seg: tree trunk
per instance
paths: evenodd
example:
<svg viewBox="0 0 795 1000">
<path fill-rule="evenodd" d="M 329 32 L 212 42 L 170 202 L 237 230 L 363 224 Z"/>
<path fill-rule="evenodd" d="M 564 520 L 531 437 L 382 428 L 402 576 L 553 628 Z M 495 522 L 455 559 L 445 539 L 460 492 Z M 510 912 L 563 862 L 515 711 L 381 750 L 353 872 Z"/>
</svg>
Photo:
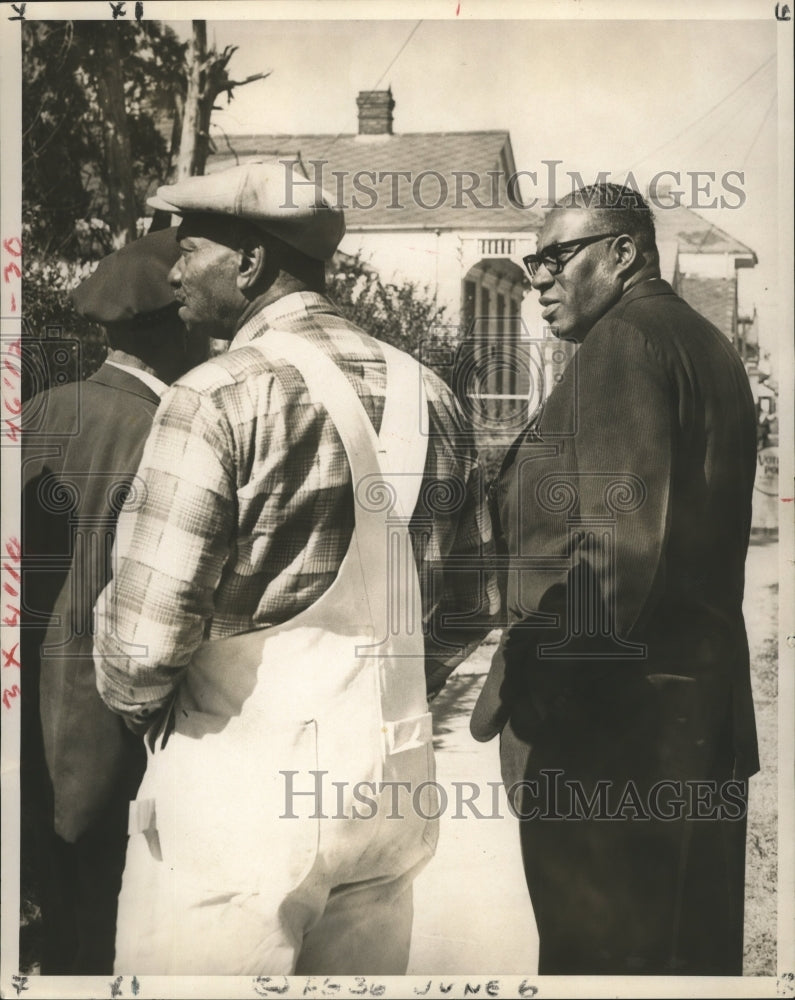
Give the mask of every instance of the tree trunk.
<svg viewBox="0 0 795 1000">
<path fill-rule="evenodd" d="M 210 135 L 211 118 L 217 96 L 224 92 L 230 97 L 233 89 L 267 77 L 269 73 L 254 74 L 241 81 L 230 80 L 227 73 L 227 64 L 236 50 L 236 46 L 226 46 L 221 54 L 215 48 L 207 52 L 206 21 L 192 21 L 192 38 L 187 50 L 187 90 L 182 119 L 181 138 L 175 178 L 177 182 L 191 176 L 203 174 L 211 146 Z"/>
<path fill-rule="evenodd" d="M 205 75 L 204 89 L 199 102 L 195 154 L 194 161 L 194 174 L 204 174 L 207 159 L 210 149 L 210 125 L 214 102 L 218 92 L 212 82 L 218 64 L 214 62 Z"/>
<path fill-rule="evenodd" d="M 96 73 L 97 98 L 102 115 L 108 201 L 108 219 L 114 247 L 119 247 L 136 238 L 136 216 L 134 183 L 131 148 L 124 95 L 120 50 L 115 32 L 109 31 L 104 34 L 102 42 L 97 44 L 96 54 L 103 53 L 103 59 L 97 58 Z"/>
<path fill-rule="evenodd" d="M 207 58 L 206 22 L 195 20 L 192 24 L 192 36 L 188 51 L 188 70 L 186 99 L 182 120 L 182 128 L 179 155 L 177 162 L 176 182 L 203 172 L 206 153 L 202 162 L 198 162 L 200 127 L 200 112 L 205 62 Z"/>
<path fill-rule="evenodd" d="M 172 124 L 170 140 L 167 177 L 167 182 L 172 184 L 176 177 L 176 172 L 181 142 L 181 135 L 185 104 L 185 100 L 183 95 L 179 93 L 174 93 L 174 118 Z"/>
</svg>

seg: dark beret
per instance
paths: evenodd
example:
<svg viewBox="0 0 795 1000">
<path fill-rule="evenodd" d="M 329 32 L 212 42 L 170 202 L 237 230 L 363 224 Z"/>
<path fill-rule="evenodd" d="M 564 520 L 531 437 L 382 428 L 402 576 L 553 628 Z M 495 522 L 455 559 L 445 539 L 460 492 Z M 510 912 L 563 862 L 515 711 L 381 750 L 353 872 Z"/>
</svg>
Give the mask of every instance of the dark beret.
<svg viewBox="0 0 795 1000">
<path fill-rule="evenodd" d="M 176 226 L 154 232 L 132 242 L 101 260 L 94 272 L 70 293 L 71 300 L 77 312 L 89 319 L 104 325 L 135 323 L 176 304 L 173 290 L 167 280 L 168 273 L 179 257 L 179 248 L 176 238 Z"/>
</svg>

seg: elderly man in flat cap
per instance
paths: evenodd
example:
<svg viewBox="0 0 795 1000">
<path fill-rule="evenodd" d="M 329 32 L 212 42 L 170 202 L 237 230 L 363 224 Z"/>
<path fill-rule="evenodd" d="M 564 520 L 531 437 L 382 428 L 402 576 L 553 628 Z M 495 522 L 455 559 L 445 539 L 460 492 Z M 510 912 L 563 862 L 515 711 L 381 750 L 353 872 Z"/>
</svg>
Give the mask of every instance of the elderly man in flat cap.
<svg viewBox="0 0 795 1000">
<path fill-rule="evenodd" d="M 481 561 L 491 542 L 476 457 L 450 392 L 431 371 L 347 322 L 324 294 L 325 267 L 344 233 L 343 215 L 287 163 L 251 164 L 159 189 L 157 205 L 182 214 L 179 261 L 170 275 L 188 328 L 231 340 L 230 350 L 179 381 L 162 402 L 139 471 L 146 493 L 139 508 L 123 512 L 118 572 L 97 605 L 96 655 L 101 696 L 146 736 L 150 762 L 135 805 L 120 902 L 116 972 L 183 974 L 405 973 L 412 920 L 412 880 L 434 851 L 437 827 L 431 724 L 426 698 L 488 630 L 498 597 Z"/>
<path fill-rule="evenodd" d="M 207 356 L 205 338 L 188 332 L 179 318 L 167 277 L 179 253 L 174 228 L 148 235 L 102 260 L 93 274 L 71 294 L 77 312 L 105 327 L 109 349 L 104 365 L 80 386 L 56 386 L 28 401 L 23 414 L 23 547 L 25 701 L 32 709 L 25 738 L 26 774 L 39 776 L 38 795 L 27 781 L 22 793 L 31 792 L 39 811 L 32 833 L 37 845 L 44 936 L 41 969 L 48 974 L 99 974 L 112 972 L 117 899 L 125 854 L 128 803 L 142 777 L 146 754 L 138 739 L 106 708 L 97 694 L 92 654 L 91 617 L 95 600 L 107 581 L 116 516 L 131 485 L 157 405 L 168 384 Z M 40 675 L 40 693 L 34 689 L 37 671 Z"/>
</svg>

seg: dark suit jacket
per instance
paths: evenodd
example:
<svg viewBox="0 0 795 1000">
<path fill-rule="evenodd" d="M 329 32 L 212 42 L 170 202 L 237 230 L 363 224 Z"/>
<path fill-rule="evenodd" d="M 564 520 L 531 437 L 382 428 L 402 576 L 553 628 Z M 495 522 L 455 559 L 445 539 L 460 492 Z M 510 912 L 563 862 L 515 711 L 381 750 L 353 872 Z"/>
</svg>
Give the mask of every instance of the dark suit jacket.
<svg viewBox="0 0 795 1000">
<path fill-rule="evenodd" d="M 504 459 L 494 498 L 510 569 L 504 584 L 511 625 L 505 632 L 472 719 L 473 736 L 489 740 L 510 720 L 514 733 L 544 761 L 543 747 L 557 747 L 548 760 L 595 771 L 632 759 L 660 778 L 697 776 L 713 769 L 716 753 L 733 755 L 736 775 L 747 776 L 759 769 L 742 598 L 756 456 L 754 405 L 744 367 L 728 339 L 678 297 L 664 280 L 653 279 L 634 287 L 593 327 L 545 405 L 539 422 L 520 436 Z M 528 754 L 504 765 L 508 782 L 525 777 Z"/>
<path fill-rule="evenodd" d="M 132 482 L 160 399 L 143 381 L 107 364 L 85 382 L 53 388 L 27 402 L 23 417 L 23 653 L 26 679 L 40 665 L 40 714 L 45 756 L 53 788 L 56 833 L 73 842 L 98 819 L 113 797 L 133 798 L 146 759 L 142 745 L 105 706 L 97 694 L 92 653 L 92 609 L 111 572 L 111 554 L 117 517 Z"/>
</svg>

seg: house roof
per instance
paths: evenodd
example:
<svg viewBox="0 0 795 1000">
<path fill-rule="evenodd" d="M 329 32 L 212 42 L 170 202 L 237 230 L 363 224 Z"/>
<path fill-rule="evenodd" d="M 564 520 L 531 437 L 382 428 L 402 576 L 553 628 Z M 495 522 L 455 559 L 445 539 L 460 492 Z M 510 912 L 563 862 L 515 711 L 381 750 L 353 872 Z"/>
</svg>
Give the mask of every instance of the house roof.
<svg viewBox="0 0 795 1000">
<path fill-rule="evenodd" d="M 680 253 L 705 254 L 726 254 L 749 258 L 748 265 L 753 266 L 758 262 L 755 252 L 691 209 L 681 206 L 666 208 L 657 206 L 653 209 L 657 234 L 658 245 L 675 240 Z"/>
<path fill-rule="evenodd" d="M 735 313 L 735 283 L 733 279 L 683 275 L 678 277 L 676 290 L 689 305 L 706 318 L 732 340 L 735 327 L 734 319 Z"/>
<path fill-rule="evenodd" d="M 484 131 L 362 135 L 249 135 L 228 137 L 234 152 L 219 151 L 209 158 L 206 171 L 213 172 L 250 159 L 299 159 L 308 178 L 322 180 L 322 186 L 343 205 L 349 231 L 390 228 L 505 231 L 538 230 L 542 219 L 538 211 L 516 207 L 507 195 L 506 181 L 516 170 L 508 131 Z"/>
</svg>

